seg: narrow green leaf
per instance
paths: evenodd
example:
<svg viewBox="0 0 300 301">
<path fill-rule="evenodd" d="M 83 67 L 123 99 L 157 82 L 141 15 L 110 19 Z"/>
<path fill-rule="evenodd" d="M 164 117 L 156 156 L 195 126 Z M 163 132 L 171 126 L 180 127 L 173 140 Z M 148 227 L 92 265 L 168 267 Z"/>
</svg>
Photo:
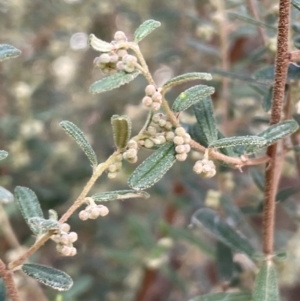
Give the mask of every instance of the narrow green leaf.
<svg viewBox="0 0 300 301">
<path fill-rule="evenodd" d="M 143 198 L 145 199 L 150 197 L 150 196 L 147 192 L 143 191 L 138 192 L 134 190 L 121 190 L 117 191 L 113 191 L 97 193 L 92 196 L 93 200 L 97 202 L 101 202 L 117 200 L 121 200 L 131 198 Z"/>
<path fill-rule="evenodd" d="M 289 188 L 285 188 L 279 191 L 278 192 L 276 195 L 276 201 L 279 202 L 283 202 L 293 195 L 298 193 L 299 191 L 299 187 L 287 187 Z"/>
<path fill-rule="evenodd" d="M 35 193 L 30 189 L 26 187 L 17 186 L 15 189 L 15 198 L 17 202 L 21 212 L 26 222 L 33 233 L 38 234 L 39 234 L 39 229 L 30 224 L 29 220 L 33 217 L 37 217 L 44 218 L 38 199 Z"/>
<path fill-rule="evenodd" d="M 198 296 L 191 299 L 188 301 L 251 301 L 251 294 L 247 292 L 234 292 L 230 293 L 225 293 L 209 294 L 201 296 Z"/>
<path fill-rule="evenodd" d="M 298 123 L 294 120 L 287 120 L 276 124 L 272 125 L 264 131 L 258 134 L 259 137 L 265 138 L 266 142 L 264 145 L 249 146 L 244 150 L 249 153 L 250 153 L 262 147 L 266 147 L 273 144 L 279 140 L 285 137 L 290 135 L 296 131 L 297 131 L 299 127 Z"/>
<path fill-rule="evenodd" d="M 210 209 L 204 208 L 195 212 L 192 218 L 192 223 L 193 223 L 201 227 L 203 227 L 216 237 L 220 241 L 222 242 L 233 250 L 244 253 L 251 257 L 254 252 L 253 247 L 249 243 L 247 239 L 237 232 L 234 228 L 224 221 L 213 211 Z"/>
<path fill-rule="evenodd" d="M 46 285 L 54 289 L 61 291 L 69 290 L 73 284 L 73 281 L 69 275 L 62 271 L 54 268 L 42 265 L 36 264 L 23 264 L 22 267 L 22 271 L 29 276 Z"/>
<path fill-rule="evenodd" d="M 39 234 L 46 233 L 51 230 L 58 230 L 60 227 L 60 225 L 58 221 L 53 219 L 46 219 L 38 217 L 33 217 L 28 220 L 28 222 L 29 224 L 36 229 L 39 229 Z"/>
<path fill-rule="evenodd" d="M 8 156 L 8 152 L 3 150 L 0 150 L 0 160 L 6 159 L 5 158 Z"/>
<path fill-rule="evenodd" d="M 265 178 L 263 173 L 256 169 L 251 169 L 250 172 L 250 174 L 255 184 L 259 189 L 260 191 L 264 192 L 265 186 Z"/>
<path fill-rule="evenodd" d="M 217 124 L 214 114 L 212 101 L 210 96 L 205 98 L 200 102 L 199 102 L 193 106 L 194 113 L 196 117 L 199 128 L 205 138 L 207 146 L 212 142 L 218 139 L 218 135 Z"/>
<path fill-rule="evenodd" d="M 162 91 L 166 91 L 168 89 L 172 87 L 189 81 L 196 80 L 212 80 L 212 77 L 210 73 L 206 73 L 195 72 L 191 73 L 188 73 L 181 75 L 175 77 L 166 82 L 162 87 Z"/>
<path fill-rule="evenodd" d="M 254 285 L 253 296 L 253 301 L 280 301 L 278 286 L 277 274 L 274 265 L 271 261 L 266 261 L 262 266 L 259 271 L 259 272 L 256 277 Z"/>
<path fill-rule="evenodd" d="M 207 97 L 215 92 L 215 88 L 213 87 L 208 86 L 204 85 L 197 85 L 195 86 L 190 88 L 186 90 L 179 95 L 174 102 L 172 106 L 172 110 L 175 112 L 180 112 L 187 109 L 188 108 L 194 104 Z"/>
<path fill-rule="evenodd" d="M 0 301 L 5 301 L 6 299 L 6 288 L 4 283 L 1 277 L 0 279 Z"/>
<path fill-rule="evenodd" d="M 101 93 L 107 91 L 112 90 L 130 82 L 134 80 L 140 73 L 139 71 L 136 71 L 132 73 L 126 73 L 125 71 L 121 71 L 114 74 L 112 75 L 104 78 L 92 84 L 89 90 L 92 94 Z"/>
<path fill-rule="evenodd" d="M 138 166 L 128 179 L 128 183 L 129 187 L 135 190 L 143 190 L 152 186 L 161 179 L 168 170 L 172 167 L 176 160 L 175 155 L 176 155 L 175 148 L 173 142 L 166 143 L 153 153 L 143 162 Z"/>
<path fill-rule="evenodd" d="M 265 138 L 257 136 L 236 136 L 234 137 L 230 137 L 217 140 L 210 143 L 209 146 L 211 148 L 222 148 L 226 147 L 242 145 L 245 146 L 251 145 L 260 146 L 258 147 L 264 146 L 267 142 Z"/>
<path fill-rule="evenodd" d="M 141 41 L 143 39 L 152 32 L 152 31 L 161 26 L 161 22 L 157 21 L 151 19 L 142 23 L 136 30 L 134 34 L 134 41 L 137 42 Z"/>
<path fill-rule="evenodd" d="M 273 87 L 270 87 L 268 90 L 268 91 L 264 96 L 262 104 L 262 106 L 265 112 L 267 112 L 271 109 L 272 103 L 273 91 Z"/>
<path fill-rule="evenodd" d="M 298 0 L 292 0 L 291 3 L 296 9 L 300 10 L 300 1 Z"/>
<path fill-rule="evenodd" d="M 97 164 L 98 164 L 96 155 L 93 149 L 85 137 L 83 132 L 73 123 L 69 121 L 64 121 L 60 122 L 60 125 L 66 132 L 68 134 L 72 137 L 84 152 L 87 156 L 93 166 L 97 166 Z"/>
<path fill-rule="evenodd" d="M 1 186 L 0 187 L 0 204 L 6 204 L 14 201 L 14 197 L 12 193 L 8 190 Z"/>
<path fill-rule="evenodd" d="M 111 117 L 111 121 L 113 132 L 115 144 L 119 150 L 123 150 L 126 146 L 128 141 L 129 141 L 131 134 L 131 121 L 129 117 L 125 115 L 119 116 L 121 115 L 114 115 Z"/>
<path fill-rule="evenodd" d="M 89 45 L 95 50 L 101 52 L 109 52 L 113 49 L 113 45 L 110 43 L 104 41 L 98 38 L 93 34 L 90 34 L 89 37 Z"/>
<path fill-rule="evenodd" d="M 0 44 L 0 61 L 6 60 L 7 59 L 16 57 L 20 55 L 21 53 L 21 51 L 13 46 L 12 45 L 4 44 Z"/>
<path fill-rule="evenodd" d="M 216 252 L 216 261 L 217 269 L 219 277 L 219 280 L 223 282 L 226 281 L 230 282 L 233 276 L 234 270 L 234 266 L 232 250 L 226 245 L 221 242 L 217 241 Z"/>
</svg>

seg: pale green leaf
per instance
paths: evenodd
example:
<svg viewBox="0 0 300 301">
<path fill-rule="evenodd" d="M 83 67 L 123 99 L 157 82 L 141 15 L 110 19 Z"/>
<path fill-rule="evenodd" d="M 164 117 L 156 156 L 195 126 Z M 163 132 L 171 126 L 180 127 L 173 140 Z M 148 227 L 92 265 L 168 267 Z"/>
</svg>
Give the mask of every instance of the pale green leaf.
<svg viewBox="0 0 300 301">
<path fill-rule="evenodd" d="M 12 193 L 8 190 L 1 186 L 0 187 L 0 204 L 6 204 L 14 201 L 14 197 Z"/>
<path fill-rule="evenodd" d="M 131 175 L 128 180 L 129 187 L 135 190 L 143 190 L 152 186 L 161 179 L 168 170 L 172 167 L 176 160 L 175 155 L 176 155 L 175 148 L 173 142 L 168 142 L 162 146 L 156 151 L 149 156 L 145 161 L 141 163 Z"/>
<path fill-rule="evenodd" d="M 127 143 L 130 138 L 131 134 L 131 121 L 129 117 L 125 115 L 119 116 L 121 115 L 113 115 L 111 118 L 111 122 L 113 131 L 114 139 L 116 147 L 120 150 L 122 150 L 126 147 Z"/>
<path fill-rule="evenodd" d="M 28 224 L 36 229 L 39 229 L 39 234 L 45 233 L 52 230 L 58 230 L 60 227 L 60 225 L 58 221 L 53 219 L 46 219 L 38 217 L 33 217 L 28 220 Z"/>
<path fill-rule="evenodd" d="M 85 137 L 83 132 L 73 123 L 69 121 L 64 121 L 60 122 L 61 127 L 72 137 L 84 152 L 87 156 L 93 166 L 97 166 L 97 164 L 98 164 L 96 155 L 93 149 Z"/>
<path fill-rule="evenodd" d="M 89 39 L 89 45 L 95 50 L 101 52 L 109 52 L 113 49 L 113 45 L 110 43 L 104 41 L 98 38 L 93 34 L 90 34 Z"/>
<path fill-rule="evenodd" d="M 267 261 L 265 262 L 264 262 L 259 271 L 259 272 L 256 277 L 254 285 L 253 294 L 253 301 L 280 301 L 278 286 L 277 274 L 274 265 L 271 261 Z"/>
<path fill-rule="evenodd" d="M 258 134 L 257 136 L 264 138 L 267 142 L 265 144 L 260 146 L 256 145 L 248 146 L 245 151 L 249 153 L 253 152 L 257 149 L 258 149 L 262 147 L 266 147 L 275 143 L 279 140 L 285 137 L 290 135 L 296 131 L 297 131 L 299 127 L 298 123 L 294 120 L 285 120 L 287 121 L 280 122 L 280 123 L 269 126 L 266 130 Z"/>
<path fill-rule="evenodd" d="M 121 71 L 109 76 L 104 78 L 92 84 L 89 90 L 92 94 L 101 93 L 107 91 L 112 90 L 130 82 L 134 80 L 140 73 L 139 71 L 135 71 L 131 73 L 126 73 L 125 71 Z"/>
<path fill-rule="evenodd" d="M 175 112 L 180 112 L 187 109 L 188 108 L 194 104 L 200 101 L 215 92 L 215 88 L 213 87 L 208 86 L 204 85 L 196 85 L 186 90 L 179 95 L 175 100 L 172 106 L 172 110 Z"/>
<path fill-rule="evenodd" d="M 22 267 L 22 271 L 29 276 L 44 284 L 45 285 L 57 290 L 62 291 L 69 290 L 73 284 L 73 281 L 69 275 L 62 271 L 54 268 L 42 265 L 36 264 L 23 264 Z"/>
<path fill-rule="evenodd" d="M 300 10 L 300 1 L 298 0 L 292 0 L 291 3 L 296 9 Z"/>
<path fill-rule="evenodd" d="M 226 147 L 242 145 L 243 146 L 254 145 L 260 147 L 264 146 L 267 142 L 265 138 L 257 136 L 237 136 L 233 137 L 230 137 L 224 138 L 214 141 L 209 144 L 209 148 L 222 148 Z"/>
<path fill-rule="evenodd" d="M 194 80 L 212 80 L 212 77 L 210 73 L 206 73 L 194 72 L 192 73 L 188 73 L 181 75 L 175 77 L 164 83 L 162 87 L 162 91 L 164 91 L 172 87 L 186 82 Z"/>
<path fill-rule="evenodd" d="M 134 34 L 134 41 L 137 42 L 141 41 L 143 39 L 152 32 L 152 31 L 161 26 L 161 23 L 158 21 L 152 20 L 148 20 L 144 22 L 136 29 L 136 30 Z"/>
<path fill-rule="evenodd" d="M 218 139 L 218 135 L 217 124 L 214 114 L 212 101 L 210 96 L 205 98 L 200 102 L 199 102 L 193 106 L 194 113 L 196 117 L 198 125 L 199 130 L 201 131 L 206 142 L 207 147 L 211 142 L 212 142 Z"/>
<path fill-rule="evenodd" d="M 0 279 L 0 301 L 5 301 L 6 299 L 6 288 L 4 283 L 1 277 Z"/>
<path fill-rule="evenodd" d="M 93 200 L 97 202 L 101 202 L 117 200 L 121 200 L 131 198 L 143 198 L 145 199 L 150 197 L 150 196 L 147 192 L 143 191 L 138 192 L 134 190 L 121 190 L 117 191 L 113 191 L 97 193 L 92 196 Z"/>
<path fill-rule="evenodd" d="M 225 293 L 209 294 L 201 296 L 198 296 L 191 299 L 188 301 L 251 301 L 251 294 L 247 292 L 233 292 L 229 293 Z"/>
<path fill-rule="evenodd" d="M 29 220 L 33 217 L 37 217 L 44 218 L 38 199 L 35 193 L 30 189 L 26 187 L 17 186 L 15 189 L 15 198 L 17 202 L 21 212 L 26 222 L 33 233 L 38 234 L 39 234 L 39 229 L 30 224 Z"/>
<path fill-rule="evenodd" d="M 219 217 L 213 210 L 204 208 L 195 212 L 192 218 L 192 223 L 204 228 L 205 229 L 215 236 L 218 240 L 222 242 L 233 250 L 247 254 L 248 256 L 252 256 L 254 252 L 253 247 L 249 243 L 247 239 L 239 233 L 230 225 Z"/>
<path fill-rule="evenodd" d="M 21 51 L 13 46 L 6 44 L 0 44 L 0 61 L 6 60 L 7 59 L 16 57 L 20 55 L 21 53 Z"/>
<path fill-rule="evenodd" d="M 0 150 L 0 160 L 6 159 L 5 158 L 8 156 L 8 152 L 3 150 Z"/>
</svg>

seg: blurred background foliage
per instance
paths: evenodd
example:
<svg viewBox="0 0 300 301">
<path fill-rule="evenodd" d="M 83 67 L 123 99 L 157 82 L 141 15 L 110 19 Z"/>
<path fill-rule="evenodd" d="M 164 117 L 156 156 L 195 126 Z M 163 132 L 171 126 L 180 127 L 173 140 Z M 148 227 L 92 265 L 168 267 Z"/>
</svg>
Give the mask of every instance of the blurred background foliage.
<svg viewBox="0 0 300 301">
<path fill-rule="evenodd" d="M 273 63 L 278 5 L 272 0 L 259 1 L 260 24 L 265 32 L 266 41 L 262 40 L 249 8 L 250 1 L 236 0 L 224 1 L 189 0 L 185 1 L 81 0 L 0 0 L 0 43 L 9 43 L 22 50 L 22 57 L 0 64 L 0 148 L 8 151 L 10 156 L 0 164 L 0 184 L 12 191 L 16 185 L 28 186 L 36 192 L 45 211 L 52 208 L 62 214 L 81 191 L 91 173 L 89 162 L 81 151 L 59 126 L 60 120 L 71 120 L 83 130 L 92 144 L 100 160 L 104 160 L 114 151 L 110 119 L 113 114 L 126 114 L 133 120 L 133 134 L 137 133 L 143 124 L 147 113 L 141 104 L 146 82 L 141 76 L 128 85 L 104 94 L 92 95 L 88 93 L 89 86 L 104 75 L 92 65 L 97 53 L 87 46 L 87 36 L 91 33 L 104 40 L 111 41 L 115 31 L 123 30 L 129 38 L 143 21 L 152 18 L 163 25 L 141 43 L 141 48 L 157 83 L 162 83 L 173 76 L 188 72 L 212 72 L 216 91 L 213 97 L 216 115 L 220 123 L 220 130 L 228 136 L 257 133 L 266 128 L 269 118 L 271 82 L 254 80 L 253 72 Z M 32 257 L 32 261 L 57 267 L 69 273 L 75 281 L 74 287 L 68 292 L 61 294 L 43 287 L 47 300 L 86 300 L 173 301 L 186 300 L 196 295 L 235 288 L 248 289 L 252 286 L 255 268 L 244 258 L 232 253 L 229 249 L 195 227 L 189 227 L 191 216 L 197 209 L 206 206 L 216 209 L 244 233 L 257 250 L 261 249 L 261 212 L 263 196 L 263 167 L 244 168 L 243 173 L 221 166 L 216 178 L 204 179 L 192 173 L 192 165 L 198 155 L 193 153 L 189 162 L 179 163 L 157 184 L 149 190 L 151 198 L 109 203 L 110 215 L 93 221 L 81 222 L 75 214 L 70 220 L 71 228 L 79 234 L 77 257 L 71 258 L 59 257 L 51 241 Z M 298 188 L 299 182 L 299 156 L 290 153 L 285 161 L 280 186 L 281 194 L 277 201 L 282 201 L 277 210 L 276 250 L 288 248 L 289 258 L 281 267 L 284 300 L 296 300 L 300 290 L 298 277 L 300 264 Z M 14 203 L 5 206 L 19 241 L 28 247 L 34 240 Z M 127 189 L 126 180 L 136 166 L 127 164 L 115 181 L 102 176 L 93 188 L 93 192 Z M 298 72 L 297 68 L 288 87 L 292 111 L 299 97 Z M 18 279 L 24 301 L 40 300 L 21 275 Z M 222 46 L 220 20 L 227 26 L 227 71 L 222 64 Z M 11 256 L 9 239 L 1 232 L 0 257 Z M 293 9 L 293 36 L 297 42 L 299 12 Z M 167 95 L 170 101 L 191 84 L 173 88 Z M 191 111 L 181 115 L 181 120 L 188 125 L 196 122 Z M 141 150 L 139 157 L 139 163 L 150 154 L 150 150 Z M 225 100 L 228 104 L 228 120 L 223 124 Z M 229 81 L 228 91 L 224 94 L 224 74 Z M 221 11 L 215 3 L 224 3 L 225 11 Z M 231 214 L 238 214 L 238 222 Z"/>
</svg>

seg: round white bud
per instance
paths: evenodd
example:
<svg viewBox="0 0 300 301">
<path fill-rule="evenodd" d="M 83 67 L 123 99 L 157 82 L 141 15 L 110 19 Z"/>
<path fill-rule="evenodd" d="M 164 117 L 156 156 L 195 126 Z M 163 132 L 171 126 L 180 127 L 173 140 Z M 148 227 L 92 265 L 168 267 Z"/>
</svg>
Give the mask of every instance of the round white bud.
<svg viewBox="0 0 300 301">
<path fill-rule="evenodd" d="M 155 135 L 157 131 L 155 127 L 151 126 L 149 126 L 147 130 L 150 135 L 154 136 Z"/>
<path fill-rule="evenodd" d="M 68 245 L 69 243 L 69 239 L 68 234 L 62 234 L 59 241 L 60 241 L 60 243 L 64 245 Z"/>
<path fill-rule="evenodd" d="M 173 140 L 173 142 L 177 145 L 182 145 L 184 142 L 183 138 L 179 136 L 175 136 Z"/>
<path fill-rule="evenodd" d="M 186 144 L 190 142 L 191 140 L 191 138 L 189 134 L 187 133 L 185 133 L 183 137 L 184 141 L 185 144 L 186 142 Z"/>
<path fill-rule="evenodd" d="M 118 61 L 116 64 L 117 71 L 118 70 L 123 70 L 124 69 L 124 65 L 122 61 Z"/>
<path fill-rule="evenodd" d="M 166 133 L 166 140 L 169 141 L 173 141 L 173 140 L 175 136 L 174 132 L 170 131 Z"/>
<path fill-rule="evenodd" d="M 89 215 L 89 218 L 92 219 L 96 219 L 100 214 L 100 210 L 96 205 L 91 211 Z"/>
<path fill-rule="evenodd" d="M 89 213 L 85 210 L 83 210 L 79 212 L 79 218 L 84 221 L 88 219 L 89 219 Z"/>
<path fill-rule="evenodd" d="M 128 158 L 127 161 L 130 163 L 136 163 L 138 159 L 137 155 L 136 157 L 132 158 Z"/>
<path fill-rule="evenodd" d="M 146 107 L 150 107 L 153 102 L 152 98 L 148 96 L 144 96 L 146 97 L 143 97 L 142 101 L 143 105 L 148 106 Z"/>
<path fill-rule="evenodd" d="M 108 171 L 111 172 L 116 172 L 117 170 L 117 168 L 115 164 L 111 164 L 108 168 Z"/>
<path fill-rule="evenodd" d="M 131 159 L 137 156 L 137 150 L 132 148 L 130 149 L 129 149 L 126 151 L 127 155 L 127 159 Z"/>
<path fill-rule="evenodd" d="M 127 38 L 124 32 L 122 31 L 117 31 L 114 35 L 114 40 L 119 41 L 127 41 Z"/>
<path fill-rule="evenodd" d="M 145 94 L 148 96 L 152 96 L 156 91 L 156 89 L 154 85 L 147 85 L 145 89 Z"/>
<path fill-rule="evenodd" d="M 190 145 L 188 144 L 184 144 L 186 154 L 187 153 L 189 153 L 191 149 Z"/>
<path fill-rule="evenodd" d="M 161 103 L 162 101 L 162 97 L 161 93 L 157 92 L 155 92 L 152 96 L 153 101 L 156 102 Z"/>
<path fill-rule="evenodd" d="M 99 58 L 100 63 L 106 64 L 110 62 L 110 55 L 108 53 L 104 53 L 100 55 Z"/>
<path fill-rule="evenodd" d="M 78 234 L 75 232 L 70 232 L 68 235 L 69 240 L 72 244 L 73 243 L 76 241 L 77 241 L 78 237 Z"/>
<path fill-rule="evenodd" d="M 138 145 L 136 141 L 131 139 L 131 140 L 128 141 L 127 146 L 128 148 L 137 149 L 138 147 Z"/>
<path fill-rule="evenodd" d="M 160 119 L 158 123 L 160 127 L 164 127 L 166 124 L 167 123 L 165 119 Z"/>
<path fill-rule="evenodd" d="M 69 232 L 71 227 L 70 226 L 68 223 L 64 223 L 60 225 L 61 232 L 62 231 L 68 233 Z"/>
<path fill-rule="evenodd" d="M 109 172 L 107 175 L 109 179 L 115 179 L 117 177 L 117 173 L 115 172 Z"/>
<path fill-rule="evenodd" d="M 113 63 L 117 63 L 119 59 L 119 56 L 115 53 L 114 53 L 110 55 L 110 62 Z"/>
<path fill-rule="evenodd" d="M 179 136 L 184 137 L 184 136 L 186 133 L 185 129 L 182 127 L 177 127 L 175 130 L 176 135 Z"/>
<path fill-rule="evenodd" d="M 123 49 L 119 49 L 117 52 L 117 55 L 121 58 L 125 56 L 125 55 L 129 55 L 128 54 L 127 50 Z"/>
<path fill-rule="evenodd" d="M 100 214 L 101 216 L 105 216 L 109 213 L 109 209 L 105 206 L 103 205 L 99 205 L 98 207 L 100 210 Z"/>
<path fill-rule="evenodd" d="M 158 103 L 155 102 L 151 104 L 151 107 L 153 111 L 158 111 L 160 109 L 161 105 L 162 104 Z"/>
<path fill-rule="evenodd" d="M 146 139 L 144 145 L 146 148 L 152 148 L 154 145 L 153 141 L 149 140 L 151 139 Z"/>
<path fill-rule="evenodd" d="M 166 124 L 164 128 L 167 130 L 171 130 L 172 128 L 172 123 L 170 122 L 166 122 Z"/>
<path fill-rule="evenodd" d="M 177 145 L 175 148 L 176 153 L 180 154 L 185 153 L 185 149 L 184 145 Z"/>
<path fill-rule="evenodd" d="M 185 153 L 181 153 L 183 154 L 178 154 L 176 155 L 176 159 L 179 161 L 185 161 L 187 158 L 187 154 Z"/>
<path fill-rule="evenodd" d="M 62 247 L 64 248 L 62 248 L 60 253 L 65 256 L 70 256 L 70 255 L 72 251 L 72 247 L 64 246 Z"/>
<path fill-rule="evenodd" d="M 166 142 L 166 138 L 165 137 L 161 135 L 162 136 L 158 136 L 157 139 L 159 143 L 157 144 L 162 144 Z"/>
</svg>

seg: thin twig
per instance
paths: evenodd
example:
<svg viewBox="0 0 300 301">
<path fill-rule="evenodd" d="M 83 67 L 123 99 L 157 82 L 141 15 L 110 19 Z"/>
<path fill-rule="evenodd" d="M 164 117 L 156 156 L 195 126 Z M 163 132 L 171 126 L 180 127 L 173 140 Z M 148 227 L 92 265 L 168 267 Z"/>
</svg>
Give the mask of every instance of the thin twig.
<svg viewBox="0 0 300 301">
<path fill-rule="evenodd" d="M 275 82 L 273 92 L 273 97 L 271 113 L 271 118 L 270 125 L 280 122 L 283 106 L 284 92 L 288 66 L 288 61 L 287 57 L 288 49 L 289 25 L 290 21 L 290 0 L 280 0 L 279 9 L 278 36 L 277 34 L 277 50 L 276 65 Z M 277 190 L 277 180 L 279 177 L 277 169 L 277 144 L 273 144 L 267 148 L 267 154 L 270 158 L 270 162 L 267 166 L 265 174 L 265 193 L 263 219 L 264 223 L 263 246 L 263 250 L 266 255 L 272 255 L 273 251 L 275 215 L 275 198 Z"/>
<path fill-rule="evenodd" d="M 2 260 L 0 258 L 0 274 L 2 279 L 5 284 L 8 294 L 12 301 L 21 301 L 19 297 L 18 292 L 13 279 L 13 272 L 6 269 L 6 267 Z"/>
</svg>

